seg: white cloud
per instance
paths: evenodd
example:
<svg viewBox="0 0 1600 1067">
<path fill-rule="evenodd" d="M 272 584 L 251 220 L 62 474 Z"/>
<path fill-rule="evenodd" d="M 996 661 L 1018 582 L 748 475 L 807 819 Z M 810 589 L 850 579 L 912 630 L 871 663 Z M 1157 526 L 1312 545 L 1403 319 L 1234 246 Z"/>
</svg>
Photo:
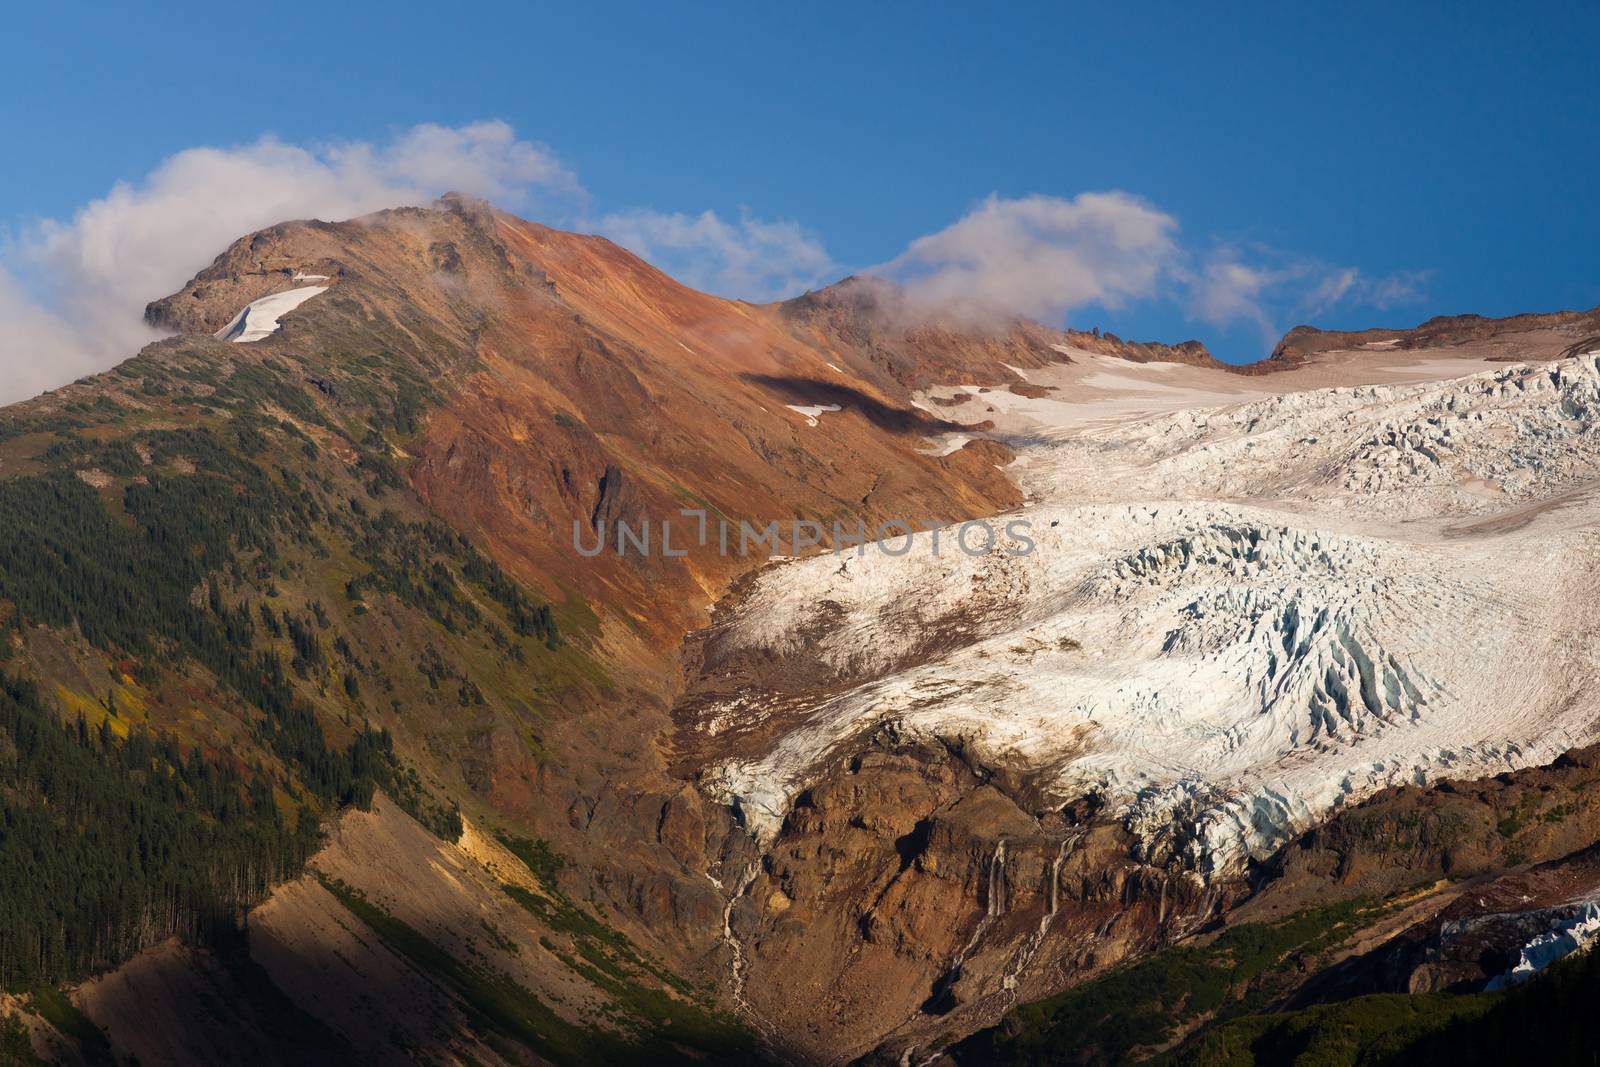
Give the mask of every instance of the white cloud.
<svg viewBox="0 0 1600 1067">
<path fill-rule="evenodd" d="M 1275 344 L 1287 326 L 1318 319 L 1339 308 L 1360 307 L 1382 311 L 1420 301 L 1428 272 L 1402 272 L 1374 278 L 1356 267 L 1331 265 L 1312 258 L 1292 255 L 1257 244 L 1248 248 L 1221 246 L 1209 252 L 1197 270 L 1183 273 L 1191 317 L 1217 327 L 1226 327 L 1242 321 L 1254 326 L 1267 346 Z"/>
<path fill-rule="evenodd" d="M 1379 310 L 1387 310 L 1393 307 L 1419 303 L 1424 297 L 1427 283 L 1433 272 L 1427 270 L 1398 272 L 1374 279 L 1362 278 L 1361 301 Z"/>
<path fill-rule="evenodd" d="M 492 121 L 457 127 L 418 125 L 379 145 L 361 142 L 306 148 L 267 138 L 236 148 L 193 148 L 172 156 L 137 183 L 119 183 L 108 195 L 85 206 L 69 221 L 45 221 L 0 244 L 0 402 L 10 402 L 114 365 L 156 336 L 141 320 L 144 304 L 177 289 L 236 239 L 256 229 L 294 218 L 340 219 L 398 205 L 426 203 L 444 191 L 458 190 L 517 208 L 540 196 L 565 204 L 581 201 L 582 191 L 575 177 L 544 147 L 519 139 L 507 123 Z"/>
<path fill-rule="evenodd" d="M 719 295 L 761 302 L 794 296 L 807 289 L 835 280 L 842 272 L 815 234 L 790 221 L 769 222 L 758 219 L 742 208 L 737 222 L 728 222 L 709 210 L 696 216 L 636 209 L 604 215 L 596 224 L 599 231 L 689 286 Z"/>
<path fill-rule="evenodd" d="M 0 242 L 0 403 L 15 400 L 116 364 L 156 336 L 141 320 L 145 303 L 175 290 L 242 234 L 292 218 L 345 218 L 388 207 L 426 202 L 453 189 L 560 222 L 587 219 L 587 195 L 576 177 L 547 148 L 520 138 L 509 124 L 493 121 L 457 127 L 418 125 L 381 144 L 358 142 L 302 147 L 267 137 L 236 148 L 191 148 L 168 159 L 139 181 L 120 184 L 66 221 L 45 221 Z M 1130 193 L 1110 191 L 1065 198 L 1038 195 L 1008 200 L 992 195 L 950 226 L 911 242 L 902 254 L 870 271 L 905 286 L 907 311 L 987 319 L 1025 315 L 1054 325 L 1084 306 L 1115 309 L 1142 299 L 1178 304 L 1195 320 L 1218 326 L 1249 322 L 1269 345 L 1291 316 L 1300 322 L 1352 304 L 1383 310 L 1418 300 L 1426 274 L 1375 276 L 1258 246 L 1215 248 L 1201 255 L 1179 243 L 1176 218 Z M 589 224 L 688 284 L 717 294 L 761 301 L 791 296 L 849 273 L 829 253 L 818 235 L 793 221 L 766 221 L 741 208 L 737 218 L 635 209 L 607 213 Z"/>
<path fill-rule="evenodd" d="M 1338 305 L 1354 292 L 1363 280 L 1360 271 L 1355 267 L 1332 268 L 1322 273 L 1322 277 L 1316 281 L 1305 295 L 1302 302 L 1311 314 L 1318 314 Z"/>
<path fill-rule="evenodd" d="M 1083 193 L 1071 199 L 1038 195 L 1013 200 L 991 196 L 953 225 L 912 242 L 905 252 L 872 272 L 903 284 L 912 302 L 947 312 L 996 312 L 1058 323 L 1067 312 L 1091 303 L 1113 309 L 1133 300 L 1153 296 L 1177 260 L 1176 219 L 1126 192 Z"/>
<path fill-rule="evenodd" d="M 1190 311 L 1194 317 L 1216 326 L 1226 326 L 1242 319 L 1254 324 L 1267 344 L 1273 343 L 1279 332 L 1263 303 L 1263 295 L 1269 287 L 1279 284 L 1284 280 L 1281 274 L 1223 257 L 1210 260 L 1190 282 Z"/>
<path fill-rule="evenodd" d="M 1179 241 L 1176 218 L 1130 193 L 1111 191 L 1066 198 L 1037 195 L 1014 200 L 991 196 L 951 226 L 912 242 L 900 256 L 871 271 L 904 285 L 912 313 L 1025 316 L 1056 326 L 1085 305 L 1113 310 L 1140 300 L 1180 306 L 1191 319 L 1222 328 L 1243 322 L 1255 328 L 1268 348 L 1279 338 L 1285 325 L 1319 318 L 1338 308 L 1363 307 L 1381 311 L 1421 300 L 1426 271 L 1374 277 L 1355 267 L 1339 266 L 1261 245 L 1219 245 L 1203 253 Z"/>
</svg>

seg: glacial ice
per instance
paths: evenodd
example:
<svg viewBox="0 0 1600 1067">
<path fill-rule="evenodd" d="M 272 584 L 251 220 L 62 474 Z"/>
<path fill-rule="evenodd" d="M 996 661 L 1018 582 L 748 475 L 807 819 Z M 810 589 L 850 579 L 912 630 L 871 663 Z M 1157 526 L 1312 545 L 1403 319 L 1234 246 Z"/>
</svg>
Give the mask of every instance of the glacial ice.
<svg viewBox="0 0 1600 1067">
<path fill-rule="evenodd" d="M 1571 916 L 1563 920 L 1550 930 L 1530 940 L 1520 951 L 1518 962 L 1508 971 L 1491 979 L 1485 988 L 1489 990 L 1498 990 L 1519 984 L 1553 964 L 1575 952 L 1586 950 L 1600 931 L 1600 903 L 1588 900 Z"/>
<path fill-rule="evenodd" d="M 1173 854 L 1209 874 L 1271 851 L 1336 808 L 1386 786 L 1537 764 L 1595 736 L 1600 627 L 1586 608 L 1600 589 L 1600 504 L 1588 494 L 1600 456 L 1600 355 L 1535 366 L 1515 365 L 1448 381 L 1323 389 L 1081 426 L 1024 442 L 1012 469 L 1033 499 L 1023 512 L 1038 547 L 1031 554 L 934 552 L 926 539 L 909 554 L 792 559 L 763 573 L 718 638 L 729 646 L 813 655 L 837 676 L 765 754 L 722 763 L 711 780 L 762 838 L 774 835 L 792 800 L 853 740 L 880 726 L 947 741 L 1026 774 L 1063 802 L 1093 792 L 1111 801 L 1150 854 Z M 710 708 L 707 722 L 750 708 Z"/>
</svg>

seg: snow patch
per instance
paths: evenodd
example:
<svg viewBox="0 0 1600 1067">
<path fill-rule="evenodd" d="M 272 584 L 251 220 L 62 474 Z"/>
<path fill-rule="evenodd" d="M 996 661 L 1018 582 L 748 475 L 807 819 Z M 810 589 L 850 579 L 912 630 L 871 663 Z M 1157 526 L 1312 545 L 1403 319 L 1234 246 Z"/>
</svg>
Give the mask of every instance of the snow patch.
<svg viewBox="0 0 1600 1067">
<path fill-rule="evenodd" d="M 807 406 L 797 405 L 786 405 L 789 409 L 798 413 L 805 417 L 809 426 L 814 427 L 819 426 L 819 416 L 828 412 L 838 412 L 842 410 L 841 405 L 829 404 Z"/>
<path fill-rule="evenodd" d="M 922 451 L 924 454 L 936 457 L 946 457 L 958 451 L 974 439 L 971 435 L 951 432 L 931 439 L 934 443 L 934 448 Z"/>
<path fill-rule="evenodd" d="M 276 331 L 280 325 L 280 318 L 315 296 L 327 291 L 328 286 L 307 286 L 263 297 L 248 304 L 224 327 L 214 335 L 218 339 L 240 343 L 247 343 L 261 340 Z"/>
</svg>

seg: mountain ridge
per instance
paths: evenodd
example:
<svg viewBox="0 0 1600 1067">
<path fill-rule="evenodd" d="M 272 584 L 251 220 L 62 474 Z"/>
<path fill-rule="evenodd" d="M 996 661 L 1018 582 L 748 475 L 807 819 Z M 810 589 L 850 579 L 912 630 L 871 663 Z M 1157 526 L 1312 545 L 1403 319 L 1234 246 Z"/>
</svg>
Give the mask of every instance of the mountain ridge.
<svg viewBox="0 0 1600 1067">
<path fill-rule="evenodd" d="M 1149 480 L 1146 495 L 1275 491 L 1297 464 L 1295 428 L 1375 403 L 1432 405 L 1439 379 L 1496 373 L 1498 357 L 1554 358 L 1583 340 L 1586 317 L 1450 322 L 1381 349 L 1363 334 L 1302 335 L 1281 373 L 1237 372 L 1196 345 L 1145 345 L 1023 322 L 985 333 L 878 314 L 879 283 L 857 280 L 775 305 L 742 304 L 689 290 L 605 239 L 561 233 L 459 197 L 340 223 L 288 222 L 242 237 L 178 292 L 150 304 L 150 322 L 177 331 L 115 369 L 0 411 L 0 491 L 16 519 L 0 557 L 1 672 L 40 683 L 17 698 L 19 722 L 60 725 L 109 792 L 157 768 L 253 833 L 324 833 L 273 876 L 270 896 L 222 900 L 215 916 L 251 927 L 245 940 L 163 941 L 168 925 L 131 923 L 134 961 L 180 988 L 250 988 L 247 1033 L 307 1010 L 377 1060 L 417 1047 L 442 1059 L 515 1062 L 522 1052 L 579 1063 L 633 1052 L 739 1061 L 766 1049 L 804 1061 L 904 1051 L 995 1022 L 1018 1000 L 1042 997 L 1222 921 L 1256 890 L 1247 879 L 1206 882 L 1173 846 L 1203 814 L 1179 812 L 1162 848 L 1092 789 L 1066 804 L 969 730 L 919 732 L 910 714 L 852 732 L 760 835 L 739 776 L 723 773 L 863 687 L 892 704 L 896 676 L 965 653 L 985 634 L 1033 625 L 1026 572 L 985 562 L 921 584 L 974 602 L 922 605 L 919 587 L 885 600 L 886 624 L 862 629 L 856 617 L 878 560 L 725 556 L 679 527 L 688 556 L 575 552 L 574 540 L 695 510 L 731 520 L 840 522 L 1045 516 L 1050 492 L 1093 501 L 1117 480 Z M 1407 482 L 1430 452 L 1482 467 L 1470 443 L 1451 453 L 1407 407 L 1394 441 L 1351 440 L 1357 459 L 1336 469 L 1424 502 L 1444 493 L 1490 534 L 1501 520 L 1484 485 Z M 113 970 L 73 994 L 122 1053 L 166 1047 L 135 1038 L 132 971 Z M 1585 374 L 1509 368 L 1466 389 L 1515 411 L 1541 389 L 1579 398 Z M 214 337 L 248 304 L 312 280 L 321 290 L 242 344 Z M 769 651 L 753 613 L 827 591 L 820 625 Z M 1133 544 L 1120 577 L 1098 579 L 1096 596 L 1164 581 L 1154 553 Z M 1079 671 L 1085 632 L 1023 651 Z M 121 947 L 37 977 L 72 982 L 125 960 Z M 1226 532 L 1160 550 L 1199 569 Z M 367 945 L 348 975 L 328 951 L 352 928 Z M 1491 471 L 1507 495 L 1538 505 L 1549 487 Z M 367 986 L 394 993 L 373 1025 L 353 1026 Z M 44 777 L 19 779 L 4 796 L 32 811 Z M 738 731 L 726 732 L 715 711 L 728 698 L 749 698 Z M 930 710 L 955 694 L 949 677 L 911 702 Z M 1358 686 L 1360 660 L 1329 646 L 1323 653 Z M 1288 449 L 1279 465 L 1249 460 L 1244 446 Z M 1557 490 L 1581 454 L 1542 467 Z M 262 1033 L 261 1062 L 293 1058 Z M 821 568 L 829 582 L 783 586 Z"/>
</svg>

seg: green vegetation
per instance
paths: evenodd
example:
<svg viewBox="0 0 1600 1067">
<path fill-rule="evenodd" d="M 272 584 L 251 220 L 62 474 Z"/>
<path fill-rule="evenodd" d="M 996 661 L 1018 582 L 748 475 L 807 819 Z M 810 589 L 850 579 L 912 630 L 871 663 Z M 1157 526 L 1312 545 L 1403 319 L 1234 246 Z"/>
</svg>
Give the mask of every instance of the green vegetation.
<svg viewBox="0 0 1600 1067">
<path fill-rule="evenodd" d="M 1049 999 L 1014 1010 L 999 1026 L 961 1042 L 949 1050 L 964 1064 L 1097 1065 L 1147 1063 L 1184 1067 L 1397 1067 L 1444 1062 L 1459 1067 L 1503 1067 L 1505 1063 L 1600 1064 L 1589 1012 L 1600 993 L 1600 953 L 1587 953 L 1561 962 L 1531 981 L 1501 993 L 1374 994 L 1288 1011 L 1269 1011 L 1270 1004 L 1305 979 L 1300 967 L 1377 915 L 1374 908 L 1349 904 L 1306 911 L 1280 923 L 1231 927 L 1208 945 L 1170 948 Z"/>
<path fill-rule="evenodd" d="M 1457 1012 L 1444 1024 L 1418 1037 L 1395 1062 L 1418 1063 L 1447 1063 L 1461 1067 L 1525 1062 L 1543 1064 L 1595 1064 L 1600 1061 L 1600 1042 L 1596 1041 L 1592 1012 L 1600 997 L 1600 953 L 1591 951 L 1558 963 L 1533 980 L 1500 994 L 1480 994 L 1459 998 L 1480 1002 L 1482 1010 Z"/>
<path fill-rule="evenodd" d="M 374 589 L 393 594 L 398 600 L 426 614 L 449 632 L 480 627 L 486 622 L 477 605 L 462 591 L 450 564 L 454 564 L 462 576 L 502 607 L 515 634 L 535 637 L 554 650 L 561 640 L 549 604 L 537 604 L 494 563 L 477 551 L 465 538 L 438 522 L 407 522 L 388 510 L 363 522 L 354 544 L 355 554 L 373 570 L 349 582 L 346 593 L 354 601 Z"/>
<path fill-rule="evenodd" d="M 438 800 L 396 753 L 390 730 L 373 725 L 368 699 L 400 711 L 400 695 L 387 671 L 396 651 L 343 621 L 370 608 L 338 597 L 341 586 L 374 594 L 379 616 L 403 642 L 438 637 L 451 654 L 428 658 L 460 707 L 481 708 L 489 699 L 472 672 L 483 664 L 526 664 L 529 650 L 562 645 L 552 613 L 448 526 L 401 515 L 425 513 L 391 463 L 383 431 L 413 432 L 438 393 L 394 356 L 353 363 L 340 384 L 273 360 L 220 362 L 190 352 L 150 350 L 106 377 L 106 384 L 160 400 L 161 414 L 112 402 L 72 404 L 70 416 L 0 418 L 0 446 L 8 450 L 0 480 L 0 659 L 11 673 L 0 694 L 0 982 L 13 987 L 80 978 L 170 934 L 207 940 L 278 881 L 296 875 L 317 844 L 319 819 L 342 805 L 368 806 L 379 788 L 442 838 L 459 838 L 463 824 L 456 804 Z M 108 670 L 139 694 L 138 714 L 118 716 L 117 694 L 83 696 L 83 679 Z M 222 735 L 243 743 L 225 756 L 216 756 L 217 731 L 178 741 L 194 705 L 215 709 Z M 353 468 L 306 431 L 346 438 L 359 458 Z M 19 678 L 32 673 L 60 682 L 61 708 Z M 80 677 L 55 675 L 63 654 L 89 669 Z M 37 633 L 56 651 L 46 665 L 29 651 Z M 329 417 L 333 395 L 363 402 Z"/>
<path fill-rule="evenodd" d="M 1429 1057 L 1412 1059 L 1411 1049 L 1425 1036 L 1480 1017 L 1493 1003 L 1494 996 L 1437 994 L 1378 994 L 1283 1014 L 1246 1016 L 1212 1028 L 1164 1059 L 1167 1063 L 1192 1067 L 1250 1067 L 1279 1064 L 1300 1067 L 1375 1067 L 1390 1064 L 1447 1062 Z"/>
<path fill-rule="evenodd" d="M 550 847 L 549 843 L 541 839 L 525 839 L 502 834 L 497 839 L 520 859 L 544 886 L 553 887 L 558 874 L 565 864 L 564 858 Z"/>
<path fill-rule="evenodd" d="M 44 403 L 0 413 L 0 968 L 0 988 L 31 991 L 28 1004 L 97 1059 L 110 1049 L 58 990 L 174 934 L 207 947 L 287 1046 L 339 1057 L 350 1051 L 280 994 L 237 941 L 237 917 L 280 881 L 298 875 L 320 840 L 320 822 L 344 805 L 367 807 L 379 789 L 443 839 L 461 836 L 462 812 L 396 750 L 396 729 L 410 754 L 435 753 L 440 771 L 507 718 L 538 752 L 540 716 L 602 675 L 571 643 L 596 625 L 575 593 L 556 612 L 430 511 L 412 490 L 401 463 L 429 413 L 473 360 L 470 347 L 423 322 L 402 322 L 329 300 L 317 309 L 319 346 L 303 353 L 218 352 L 209 342 L 162 341 L 108 374 Z M 374 929 L 457 994 L 493 1048 L 527 1047 L 567 1063 L 749 1057 L 747 1036 L 661 990 L 597 1033 L 565 1021 L 508 978 L 440 959 L 414 931 L 367 908 Z M 0 1027 L 0 1061 L 27 1062 L 26 1035 L 14 1019 Z M 574 957 L 622 989 L 621 979 L 580 955 Z M 589 940 L 617 936 L 576 908 L 593 927 Z M 515 944 L 486 926 L 496 945 Z"/>
<path fill-rule="evenodd" d="M 1175 946 L 1047 999 L 1017 1008 L 996 1028 L 976 1034 L 959 1045 L 962 1062 L 999 1062 L 1011 1064 L 1121 1064 L 1139 1061 L 1152 1050 L 1179 1039 L 1188 1028 L 1208 1020 L 1242 1015 L 1261 1010 L 1296 978 L 1297 961 L 1337 944 L 1375 909 L 1358 901 L 1304 911 L 1275 924 L 1246 924 L 1228 928 L 1208 944 Z"/>
<path fill-rule="evenodd" d="M 25 618 L 58 627 L 76 626 L 91 643 L 111 653 L 132 656 L 147 681 L 160 669 L 192 658 L 266 716 L 260 726 L 268 747 L 300 772 L 301 779 L 319 798 L 346 803 L 370 797 L 376 785 L 376 764 L 390 746 L 376 735 L 363 735 L 345 753 L 331 750 L 310 706 L 295 693 L 276 654 L 253 650 L 254 621 L 246 609 L 224 605 L 218 596 L 198 605 L 190 594 L 239 552 L 271 559 L 275 535 L 304 535 L 309 521 L 305 508 L 285 499 L 252 465 L 217 448 L 199 452 L 209 468 L 171 479 L 155 475 L 127 487 L 122 504 L 132 522 L 118 522 L 94 490 L 68 473 L 0 481 L 0 597 L 11 601 Z M 191 441 L 215 445 L 206 435 L 191 435 Z"/>
<path fill-rule="evenodd" d="M 1250 1067 L 1293 1064 L 1297 1067 L 1403 1067 L 1410 1064 L 1451 1064 L 1455 1067 L 1503 1067 L 1506 1063 L 1593 1064 L 1600 1062 L 1600 1043 L 1596 1043 L 1590 1013 L 1600 993 L 1600 954 L 1590 953 L 1560 962 L 1535 979 L 1505 992 L 1468 994 L 1376 994 L 1285 1013 L 1242 1017 L 1203 1033 L 1170 1057 L 1171 1063 L 1207 1067 Z"/>
<path fill-rule="evenodd" d="M 33 1051 L 27 1028 L 21 1017 L 15 1013 L 8 1013 L 0 1021 L 0 1067 L 42 1067 L 43 1063 Z"/>
<path fill-rule="evenodd" d="M 735 1058 L 755 1056 L 755 1048 L 747 1031 L 733 1018 L 715 1009 L 693 986 L 639 950 L 627 936 L 609 926 L 561 892 L 553 879 L 563 863 L 545 842 L 503 837 L 499 839 L 524 862 L 540 883 L 542 893 L 509 883 L 502 885 L 508 895 L 555 934 L 568 937 L 571 952 L 545 938 L 543 945 L 569 968 L 609 995 L 623 1016 L 645 1030 L 658 1027 L 661 1019 L 671 1019 L 670 1033 L 662 1031 L 661 1036 Z"/>
<path fill-rule="evenodd" d="M 58 722 L 30 684 L 0 677 L 0 985 L 14 989 L 77 978 L 174 933 L 200 937 L 213 927 L 229 925 L 239 910 L 263 898 L 273 883 L 298 869 L 316 842 L 311 821 L 287 826 L 263 776 L 245 778 L 230 765 L 206 759 L 196 750 L 185 757 L 173 742 L 138 731 L 119 742 L 107 726 L 91 731 L 81 719 L 69 727 Z"/>
<path fill-rule="evenodd" d="M 77 1008 L 58 987 L 46 985 L 33 990 L 29 999 L 30 1007 L 59 1032 L 73 1041 L 87 1062 L 92 1065 L 110 1065 L 115 1063 L 109 1039 L 94 1023 Z"/>
</svg>

